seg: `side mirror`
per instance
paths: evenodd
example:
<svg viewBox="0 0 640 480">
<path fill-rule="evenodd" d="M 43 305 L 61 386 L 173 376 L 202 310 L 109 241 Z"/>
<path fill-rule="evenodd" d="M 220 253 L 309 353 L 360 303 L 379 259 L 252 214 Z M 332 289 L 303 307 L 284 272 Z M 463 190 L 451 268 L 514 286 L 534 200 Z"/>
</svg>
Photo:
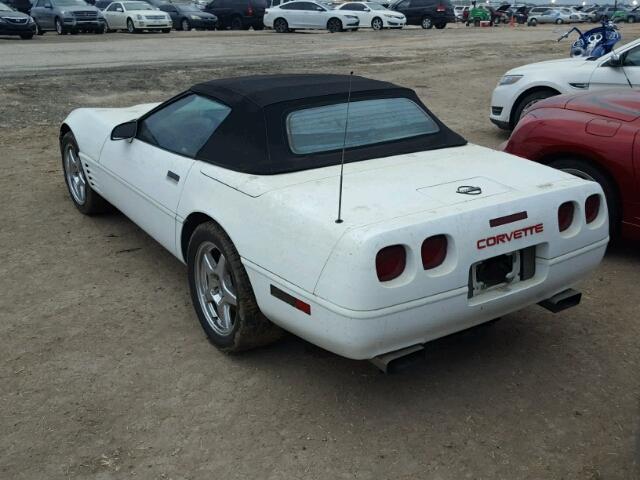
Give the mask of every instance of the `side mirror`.
<svg viewBox="0 0 640 480">
<path fill-rule="evenodd" d="M 613 53 L 609 60 L 604 64 L 605 66 L 613 68 L 618 68 L 622 67 L 622 60 L 620 56 L 614 53 Z"/>
<path fill-rule="evenodd" d="M 111 140 L 131 140 L 136 137 L 138 127 L 137 120 L 126 122 L 116 126 L 111 133 Z"/>
</svg>

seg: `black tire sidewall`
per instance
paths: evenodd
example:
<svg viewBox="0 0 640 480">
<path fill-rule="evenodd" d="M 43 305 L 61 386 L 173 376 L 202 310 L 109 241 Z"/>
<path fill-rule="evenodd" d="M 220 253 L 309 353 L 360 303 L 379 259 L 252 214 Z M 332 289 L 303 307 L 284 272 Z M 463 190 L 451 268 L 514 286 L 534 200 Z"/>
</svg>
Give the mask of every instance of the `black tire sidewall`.
<svg viewBox="0 0 640 480">
<path fill-rule="evenodd" d="M 191 28 L 189 21 L 185 18 L 181 20 L 181 29 L 184 31 L 189 31 Z"/>
<path fill-rule="evenodd" d="M 286 33 L 288 29 L 288 23 L 285 19 L 281 18 L 279 18 L 275 20 L 274 25 L 274 29 L 275 29 L 277 33 Z M 278 25 L 282 25 L 283 22 L 285 28 L 280 31 L 277 28 Z"/>
<path fill-rule="evenodd" d="M 327 30 L 331 33 L 336 33 L 341 31 L 343 27 L 342 23 L 339 19 L 335 18 L 331 18 L 328 22 L 327 26 Z M 332 27 L 335 26 L 336 28 Z"/>
<path fill-rule="evenodd" d="M 547 90 L 541 90 L 543 91 L 533 92 L 527 95 L 520 100 L 517 105 L 513 115 L 513 119 L 511 127 L 512 129 L 516 127 L 523 113 L 525 106 L 533 100 L 538 100 L 538 101 L 558 95 L 557 93 L 553 93 Z"/>
</svg>

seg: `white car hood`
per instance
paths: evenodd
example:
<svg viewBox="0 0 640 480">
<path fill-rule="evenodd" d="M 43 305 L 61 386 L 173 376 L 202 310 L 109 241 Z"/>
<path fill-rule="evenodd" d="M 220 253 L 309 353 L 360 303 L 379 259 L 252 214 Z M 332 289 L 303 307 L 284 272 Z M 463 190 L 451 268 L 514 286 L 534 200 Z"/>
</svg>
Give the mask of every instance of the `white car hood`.
<svg viewBox="0 0 640 480">
<path fill-rule="evenodd" d="M 547 73 L 557 71 L 566 71 L 570 69 L 577 69 L 583 67 L 588 67 L 590 70 L 596 67 L 598 63 L 592 60 L 591 61 L 581 57 L 565 58 L 540 62 L 529 64 L 509 70 L 505 75 L 524 75 L 534 73 Z"/>
</svg>

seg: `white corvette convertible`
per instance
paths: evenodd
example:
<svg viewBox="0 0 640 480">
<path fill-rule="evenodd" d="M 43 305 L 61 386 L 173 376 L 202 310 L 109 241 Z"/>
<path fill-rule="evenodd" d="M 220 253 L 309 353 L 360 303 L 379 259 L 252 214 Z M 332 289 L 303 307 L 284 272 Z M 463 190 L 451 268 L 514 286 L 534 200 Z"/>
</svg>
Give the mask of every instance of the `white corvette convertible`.
<svg viewBox="0 0 640 480">
<path fill-rule="evenodd" d="M 567 58 L 524 65 L 508 71 L 500 80 L 492 95 L 490 119 L 494 124 L 504 129 L 513 129 L 529 106 L 542 99 L 561 94 L 576 93 L 589 90 L 620 88 L 624 89 L 640 88 L 640 39 L 615 49 L 615 53 L 610 53 L 599 58 Z"/>
<path fill-rule="evenodd" d="M 200 84 L 163 103 L 113 109 L 75 109 L 61 125 L 60 142 L 65 180 L 73 202 L 85 215 L 100 212 L 109 201 L 187 265 L 193 303 L 201 324 L 213 343 L 225 351 L 239 351 L 276 339 L 282 328 L 347 358 L 366 359 L 396 353 L 540 302 L 554 312 L 578 303 L 580 294 L 569 288 L 598 265 L 608 243 L 608 218 L 600 185 L 505 153 L 471 145 L 439 121 L 409 88 L 354 76 L 349 98 L 349 75 L 283 75 L 216 80 Z M 342 210 L 339 220 L 337 212 L 343 151 L 344 163 Z"/>
</svg>

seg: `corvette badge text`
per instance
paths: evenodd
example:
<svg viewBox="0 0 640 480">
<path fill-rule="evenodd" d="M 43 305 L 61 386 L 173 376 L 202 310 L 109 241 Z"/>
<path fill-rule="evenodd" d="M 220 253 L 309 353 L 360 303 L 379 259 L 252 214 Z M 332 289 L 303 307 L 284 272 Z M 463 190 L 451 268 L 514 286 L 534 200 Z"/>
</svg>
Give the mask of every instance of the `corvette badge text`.
<svg viewBox="0 0 640 480">
<path fill-rule="evenodd" d="M 525 237 L 544 232 L 543 222 L 538 224 L 518 229 L 508 233 L 499 234 L 495 236 L 484 238 L 477 241 L 477 248 L 482 249 L 503 243 L 507 243 L 515 239 L 519 239 Z"/>
</svg>

